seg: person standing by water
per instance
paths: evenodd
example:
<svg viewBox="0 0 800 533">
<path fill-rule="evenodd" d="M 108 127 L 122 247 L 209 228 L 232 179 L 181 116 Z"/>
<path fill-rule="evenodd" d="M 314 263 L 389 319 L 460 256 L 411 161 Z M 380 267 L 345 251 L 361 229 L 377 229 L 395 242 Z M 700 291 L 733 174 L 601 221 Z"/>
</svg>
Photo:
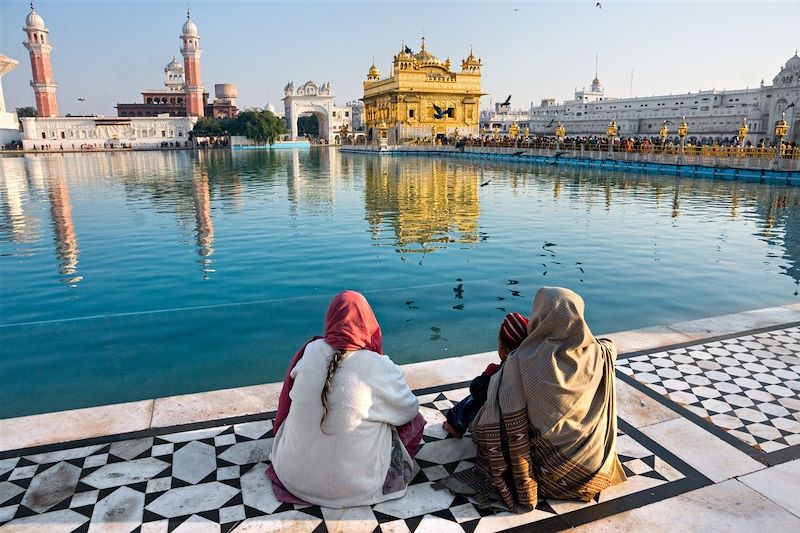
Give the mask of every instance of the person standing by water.
<svg viewBox="0 0 800 533">
<path fill-rule="evenodd" d="M 437 482 L 435 486 L 468 496 L 483 507 L 502 507 L 520 513 L 532 510 L 541 498 L 589 501 L 607 487 L 625 481 L 626 477 L 616 452 L 617 420 L 614 369 L 617 352 L 613 342 L 606 339 L 595 339 L 584 319 L 584 303 L 581 297 L 569 289 L 544 286 L 537 292 L 525 339 L 490 380 L 486 402 L 475 418 L 472 427 L 478 450 L 476 465 Z"/>
<path fill-rule="evenodd" d="M 335 508 L 373 504 L 403 496 L 411 479 L 413 460 L 421 441 L 426 421 L 419 412 L 419 402 L 404 380 L 403 370 L 383 354 L 381 329 L 367 300 L 359 292 L 343 291 L 333 298 L 326 313 L 324 337 L 315 337 L 300 349 L 290 363 L 279 400 L 274 426 L 275 435 L 268 474 L 273 484 L 273 490 L 278 500 L 289 503 L 308 503 Z"/>
</svg>

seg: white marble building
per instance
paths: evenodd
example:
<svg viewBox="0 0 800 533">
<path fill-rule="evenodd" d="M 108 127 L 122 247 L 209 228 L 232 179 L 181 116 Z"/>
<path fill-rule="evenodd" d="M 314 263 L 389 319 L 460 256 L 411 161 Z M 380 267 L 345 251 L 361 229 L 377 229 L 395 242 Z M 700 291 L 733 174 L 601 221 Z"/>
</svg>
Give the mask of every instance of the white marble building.
<svg viewBox="0 0 800 533">
<path fill-rule="evenodd" d="M 760 87 L 732 90 L 711 90 L 688 93 L 647 97 L 617 98 L 606 96 L 600 80 L 595 76 L 590 90 L 576 90 L 573 99 L 558 103 L 553 98 L 543 99 L 539 105 L 531 105 L 528 110 L 512 111 L 507 107 L 496 106 L 496 110 L 486 110 L 481 113 L 481 126 L 491 133 L 496 127 L 504 134 L 515 121 L 522 132 L 527 127 L 532 135 L 553 135 L 558 122 L 564 123 L 568 135 L 604 135 L 610 120 L 617 119 L 620 136 L 657 136 L 664 121 L 673 122 L 669 125 L 670 137 L 675 136 L 677 125 L 684 116 L 689 127 L 689 138 L 696 141 L 733 139 L 745 117 L 751 130 L 747 139 L 755 143 L 762 139 L 771 142 L 775 123 L 785 110 L 790 129 L 786 140 L 800 141 L 800 115 L 797 111 L 800 103 L 800 59 L 797 52 L 781 67 L 770 86 L 762 82 Z"/>
<path fill-rule="evenodd" d="M 302 116 L 315 115 L 319 124 L 319 137 L 329 142 L 338 142 L 337 138 L 342 127 L 347 126 L 348 131 L 353 131 L 353 107 L 349 104 L 342 106 L 336 105 L 331 90 L 330 83 L 326 82 L 318 86 L 311 81 L 309 81 L 296 89 L 293 82 L 288 83 L 284 89 L 285 120 L 291 135 L 289 140 L 297 140 L 298 136 L 297 119 Z"/>
<path fill-rule="evenodd" d="M 189 134 L 197 117 L 105 117 L 88 117 L 21 118 L 23 129 L 22 137 L 23 150 L 41 150 L 43 146 L 49 146 L 50 151 L 112 148 L 120 148 L 123 144 L 134 149 L 149 149 L 165 147 L 181 147 L 190 146 Z"/>
<path fill-rule="evenodd" d="M 2 85 L 2 76 L 6 74 L 18 66 L 18 61 L 4 55 L 0 55 L 0 147 L 7 144 L 20 140 L 19 124 L 16 112 L 9 112 L 6 107 Z"/>
</svg>

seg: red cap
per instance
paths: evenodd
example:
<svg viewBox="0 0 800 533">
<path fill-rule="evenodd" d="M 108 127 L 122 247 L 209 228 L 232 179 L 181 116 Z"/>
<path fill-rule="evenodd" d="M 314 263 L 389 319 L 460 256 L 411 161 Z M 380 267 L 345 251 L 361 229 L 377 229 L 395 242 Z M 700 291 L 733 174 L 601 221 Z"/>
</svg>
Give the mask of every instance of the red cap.
<svg viewBox="0 0 800 533">
<path fill-rule="evenodd" d="M 500 340 L 509 351 L 516 349 L 527 336 L 528 319 L 519 313 L 513 313 L 507 314 L 501 326 L 499 336 Z"/>
</svg>

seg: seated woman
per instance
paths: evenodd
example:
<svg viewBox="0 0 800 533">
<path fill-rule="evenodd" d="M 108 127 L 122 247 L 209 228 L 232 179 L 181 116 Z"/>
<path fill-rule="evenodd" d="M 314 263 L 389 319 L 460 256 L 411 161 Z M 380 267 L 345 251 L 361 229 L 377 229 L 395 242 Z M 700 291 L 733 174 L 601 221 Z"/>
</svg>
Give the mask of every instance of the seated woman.
<svg viewBox="0 0 800 533">
<path fill-rule="evenodd" d="M 403 371 L 383 354 L 381 330 L 370 306 L 359 292 L 345 291 L 332 298 L 325 320 L 325 336 L 312 338 L 292 359 L 285 379 L 274 424 L 275 435 L 268 472 L 277 499 L 290 503 L 310 503 L 334 508 L 367 505 L 403 496 L 411 479 L 412 462 L 421 441 L 425 420 L 419 413 L 419 402 L 404 380 Z"/>
<path fill-rule="evenodd" d="M 540 497 L 588 501 L 605 488 L 626 479 L 615 450 L 617 428 L 614 373 L 616 349 L 611 340 L 594 338 L 584 320 L 584 301 L 569 289 L 544 287 L 537 292 L 528 326 L 528 336 L 491 379 L 486 402 L 474 421 L 472 427 L 478 449 L 476 467 L 456 473 L 438 484 L 468 496 L 483 506 L 504 506 L 515 512 L 524 512 L 534 509 Z"/>
</svg>

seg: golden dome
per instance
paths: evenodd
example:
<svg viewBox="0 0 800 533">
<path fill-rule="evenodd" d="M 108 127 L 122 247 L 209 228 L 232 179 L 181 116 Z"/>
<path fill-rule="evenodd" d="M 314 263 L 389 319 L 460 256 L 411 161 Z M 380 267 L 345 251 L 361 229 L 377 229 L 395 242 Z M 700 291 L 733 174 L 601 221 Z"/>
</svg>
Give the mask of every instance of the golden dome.
<svg viewBox="0 0 800 533">
<path fill-rule="evenodd" d="M 380 73 L 373 61 L 373 63 L 368 71 L 367 78 L 369 80 L 376 80 L 380 79 Z"/>
<path fill-rule="evenodd" d="M 441 64 L 438 58 L 426 49 L 425 39 L 426 38 L 422 37 L 422 41 L 421 48 L 420 52 L 414 56 L 419 62 L 424 63 L 428 63 Z"/>
</svg>

